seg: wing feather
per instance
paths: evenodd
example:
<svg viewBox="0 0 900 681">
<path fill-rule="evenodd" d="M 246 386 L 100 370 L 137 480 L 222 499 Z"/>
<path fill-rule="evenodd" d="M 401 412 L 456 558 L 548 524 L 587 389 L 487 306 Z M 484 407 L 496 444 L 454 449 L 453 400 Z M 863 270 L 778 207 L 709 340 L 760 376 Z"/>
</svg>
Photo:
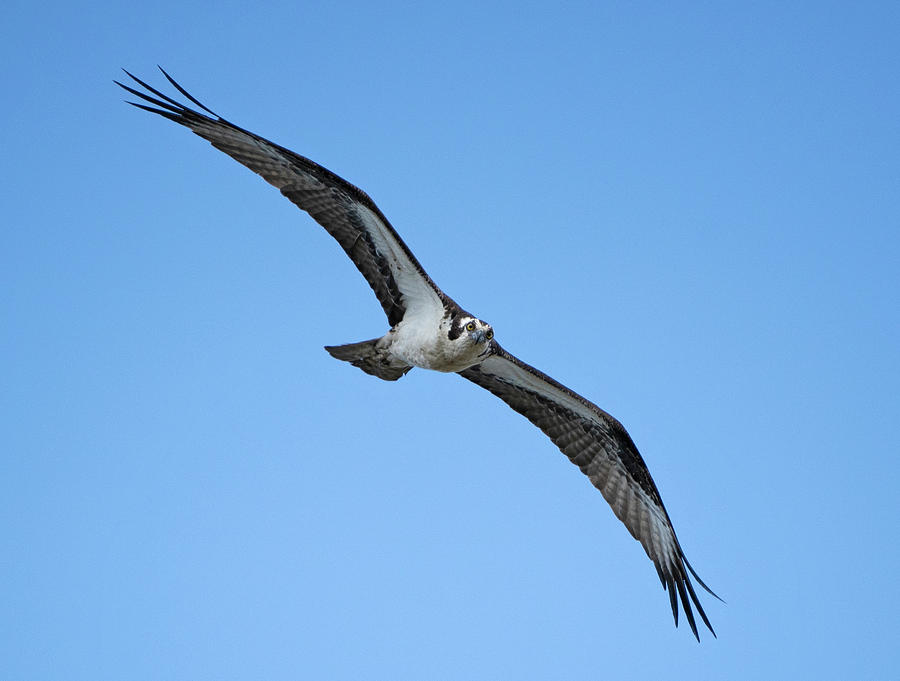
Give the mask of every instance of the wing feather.
<svg viewBox="0 0 900 681">
<path fill-rule="evenodd" d="M 678 621 L 680 602 L 691 630 L 700 640 L 692 604 L 709 630 L 715 633 L 691 584 L 689 572 L 706 591 L 718 598 L 700 579 L 687 562 L 657 488 L 642 458 L 628 433 L 618 421 L 589 401 L 508 353 L 495 343 L 492 355 L 479 365 L 460 372 L 463 377 L 493 393 L 543 431 L 601 492 L 615 514 L 644 549 L 656 568 L 663 586 L 668 592 L 676 626 Z"/>
<path fill-rule="evenodd" d="M 715 595 L 698 576 L 685 557 L 655 483 L 627 431 L 613 417 L 543 373 L 512 356 L 494 342 L 493 353 L 481 364 L 460 372 L 462 376 L 493 393 L 543 431 L 594 484 L 650 558 L 668 595 L 677 626 L 680 602 L 693 634 L 699 639 L 692 603 L 707 628 L 715 635 L 693 587 L 690 575 L 710 594 Z M 339 243 L 372 287 L 392 326 L 400 322 L 408 311 L 434 311 L 453 302 L 437 287 L 373 201 L 363 191 L 313 161 L 235 125 L 215 114 L 160 69 L 174 89 L 206 114 L 191 108 L 125 72 L 142 90 L 117 82 L 121 87 L 144 102 L 129 103 L 183 125 L 259 175 L 326 229 Z"/>
<path fill-rule="evenodd" d="M 137 107 L 163 116 L 186 127 L 265 179 L 296 205 L 307 212 L 335 238 L 368 282 L 382 306 L 392 327 L 401 321 L 409 308 L 441 310 L 447 297 L 434 283 L 385 217 L 366 193 L 313 161 L 233 124 L 215 114 L 191 95 L 164 71 L 160 69 L 168 80 L 182 95 L 209 115 L 190 108 L 156 89 L 129 73 L 125 72 L 143 91 L 116 81 L 119 86 L 150 105 L 132 102 Z"/>
</svg>

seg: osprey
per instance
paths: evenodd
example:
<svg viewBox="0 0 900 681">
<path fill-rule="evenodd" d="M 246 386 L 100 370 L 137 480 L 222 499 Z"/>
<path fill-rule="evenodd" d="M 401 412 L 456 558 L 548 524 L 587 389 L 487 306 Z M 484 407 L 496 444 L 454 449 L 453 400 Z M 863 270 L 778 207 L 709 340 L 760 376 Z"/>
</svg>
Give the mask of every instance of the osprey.
<svg viewBox="0 0 900 681">
<path fill-rule="evenodd" d="M 206 114 L 178 102 L 125 71 L 145 92 L 115 81 L 119 86 L 151 105 L 128 102 L 184 126 L 262 177 L 311 217 L 335 238 L 371 286 L 388 319 L 390 328 L 381 338 L 324 348 L 333 356 L 385 381 L 396 381 L 415 367 L 457 374 L 496 395 L 540 429 L 590 479 L 651 560 L 669 597 L 676 626 L 679 614 L 679 598 L 694 636 L 700 640 L 691 603 L 708 629 L 716 636 L 692 585 L 690 576 L 716 598 L 687 561 L 657 487 L 630 436 L 617 420 L 586 399 L 504 350 L 496 341 L 491 325 L 465 311 L 435 284 L 368 194 L 316 163 L 225 120 L 199 102 L 160 68 L 173 87 Z"/>
</svg>

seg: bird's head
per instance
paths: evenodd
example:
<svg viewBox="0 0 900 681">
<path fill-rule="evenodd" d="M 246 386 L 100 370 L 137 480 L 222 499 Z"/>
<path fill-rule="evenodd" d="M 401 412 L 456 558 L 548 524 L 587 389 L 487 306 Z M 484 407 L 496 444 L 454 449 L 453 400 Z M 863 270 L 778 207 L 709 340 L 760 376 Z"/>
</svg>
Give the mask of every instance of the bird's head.
<svg viewBox="0 0 900 681">
<path fill-rule="evenodd" d="M 466 314 L 462 314 L 452 320 L 448 334 L 449 339 L 466 347 L 478 350 L 477 355 L 486 354 L 490 349 L 494 336 L 494 332 L 490 324 Z"/>
</svg>

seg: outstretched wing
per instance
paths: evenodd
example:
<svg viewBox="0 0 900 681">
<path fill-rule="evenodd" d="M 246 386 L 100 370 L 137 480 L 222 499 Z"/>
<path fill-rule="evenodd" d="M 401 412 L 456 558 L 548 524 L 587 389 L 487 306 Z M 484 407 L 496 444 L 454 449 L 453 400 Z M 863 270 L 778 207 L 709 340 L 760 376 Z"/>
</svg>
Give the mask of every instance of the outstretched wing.
<svg viewBox="0 0 900 681">
<path fill-rule="evenodd" d="M 301 209 L 307 212 L 335 238 L 369 283 L 386 313 L 391 326 L 397 324 L 409 309 L 426 310 L 442 309 L 446 297 L 433 282 L 379 209 L 365 192 L 312 161 L 229 122 L 215 114 L 189 94 L 164 71 L 160 69 L 172 85 L 185 97 L 209 115 L 190 108 L 160 92 L 126 71 L 127 75 L 144 88 L 144 92 L 115 81 L 118 85 L 151 105 L 129 102 L 137 107 L 161 115 L 186 127 L 262 177 Z"/>
<path fill-rule="evenodd" d="M 693 634 L 699 639 L 691 602 L 710 631 L 715 634 L 693 588 L 690 575 L 710 594 L 715 595 L 696 574 L 684 555 L 658 490 L 632 439 L 618 421 L 595 405 L 543 373 L 512 356 L 495 343 L 492 355 L 480 364 L 459 372 L 465 378 L 493 393 L 543 431 L 601 492 L 616 515 L 641 544 L 656 568 L 664 588 L 668 590 L 676 626 L 679 612 L 678 603 L 679 596 Z"/>
</svg>

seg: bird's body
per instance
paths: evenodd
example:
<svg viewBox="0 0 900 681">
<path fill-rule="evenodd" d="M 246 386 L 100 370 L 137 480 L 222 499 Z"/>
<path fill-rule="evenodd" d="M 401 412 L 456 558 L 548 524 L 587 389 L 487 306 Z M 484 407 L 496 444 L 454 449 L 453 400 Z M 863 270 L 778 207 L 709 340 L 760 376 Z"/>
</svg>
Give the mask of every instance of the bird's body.
<svg viewBox="0 0 900 681">
<path fill-rule="evenodd" d="M 679 599 L 694 635 L 699 638 L 691 603 L 711 632 L 712 628 L 692 586 L 690 574 L 711 593 L 686 560 L 658 490 L 638 450 L 622 425 L 599 407 L 507 352 L 497 343 L 491 326 L 465 311 L 437 287 L 373 201 L 363 191 L 310 160 L 224 120 L 205 107 L 163 72 L 177 90 L 209 115 L 193 110 L 130 75 L 146 92 L 118 83 L 131 93 L 152 105 L 134 104 L 183 125 L 258 174 L 324 227 L 338 242 L 369 283 L 384 310 L 390 327 L 386 334 L 370 340 L 325 348 L 330 354 L 384 380 L 396 381 L 414 367 L 459 375 L 493 393 L 543 431 L 601 492 L 615 513 L 653 561 L 664 588 L 668 590 L 676 625 Z"/>
<path fill-rule="evenodd" d="M 480 363 L 491 351 L 492 328 L 487 324 L 453 307 L 436 308 L 428 310 L 421 310 L 417 315 L 409 313 L 382 337 L 368 341 L 338 346 L 326 346 L 326 350 L 336 358 L 350 362 L 371 374 L 387 380 L 396 380 L 414 367 L 448 373 L 460 372 Z"/>
<path fill-rule="evenodd" d="M 455 319 L 448 312 L 435 319 L 436 315 L 422 315 L 409 320 L 404 319 L 389 332 L 391 354 L 415 367 L 449 373 L 459 372 L 479 363 L 490 350 L 490 341 L 493 336 L 490 326 L 479 320 L 466 316 L 461 320 Z M 456 332 L 456 327 L 474 324 L 476 331 L 461 334 Z"/>
</svg>

